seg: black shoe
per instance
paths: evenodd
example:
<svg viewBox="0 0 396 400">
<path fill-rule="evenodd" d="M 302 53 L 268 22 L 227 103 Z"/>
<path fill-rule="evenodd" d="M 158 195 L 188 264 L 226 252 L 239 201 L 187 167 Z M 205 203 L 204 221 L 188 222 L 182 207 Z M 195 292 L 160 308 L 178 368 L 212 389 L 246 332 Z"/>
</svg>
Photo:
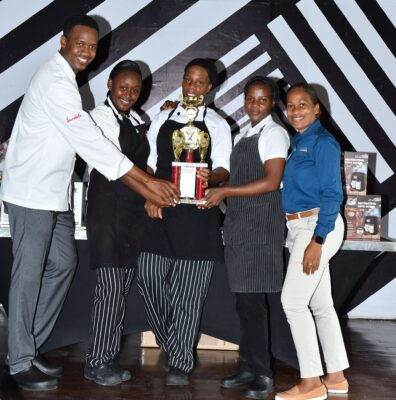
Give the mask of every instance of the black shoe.
<svg viewBox="0 0 396 400">
<path fill-rule="evenodd" d="M 188 373 L 185 372 L 179 369 L 174 367 L 170 367 L 169 371 L 166 376 L 166 385 L 171 386 L 182 386 L 187 385 L 189 384 L 189 380 Z"/>
<path fill-rule="evenodd" d="M 253 381 L 248 385 L 248 390 L 245 394 L 245 397 L 251 399 L 266 399 L 268 395 L 272 393 L 274 389 L 273 386 L 273 379 L 270 378 L 264 375 L 256 375 Z"/>
<path fill-rule="evenodd" d="M 164 353 L 164 359 L 163 366 L 165 371 L 168 372 L 170 371 L 171 367 L 169 364 L 169 357 L 167 353 Z"/>
<path fill-rule="evenodd" d="M 235 388 L 246 387 L 253 381 L 255 377 L 253 373 L 247 370 L 242 370 L 238 372 L 238 373 L 228 377 L 222 379 L 221 382 L 221 386 L 224 388 Z"/>
<path fill-rule="evenodd" d="M 122 381 L 127 381 L 131 379 L 132 377 L 131 372 L 123 368 L 119 365 L 118 361 L 114 359 L 113 359 L 108 362 L 108 363 L 114 372 L 119 374 Z"/>
<path fill-rule="evenodd" d="M 44 391 L 57 389 L 58 385 L 58 379 L 54 377 L 48 375 L 38 370 L 35 366 L 31 366 L 30 368 L 24 371 L 11 375 L 12 378 L 17 385 L 19 387 L 24 390 L 37 391 Z"/>
<path fill-rule="evenodd" d="M 105 386 L 113 386 L 121 384 L 122 380 L 119 374 L 114 371 L 108 363 L 93 367 L 86 364 L 84 370 L 84 377 L 89 380 L 91 380 L 100 385 Z"/>
<path fill-rule="evenodd" d="M 34 366 L 39 370 L 45 374 L 53 377 L 57 377 L 58 378 L 62 376 L 63 372 L 63 367 L 61 366 L 51 366 L 47 360 L 41 355 L 37 355 L 32 361 L 33 366 Z"/>
</svg>

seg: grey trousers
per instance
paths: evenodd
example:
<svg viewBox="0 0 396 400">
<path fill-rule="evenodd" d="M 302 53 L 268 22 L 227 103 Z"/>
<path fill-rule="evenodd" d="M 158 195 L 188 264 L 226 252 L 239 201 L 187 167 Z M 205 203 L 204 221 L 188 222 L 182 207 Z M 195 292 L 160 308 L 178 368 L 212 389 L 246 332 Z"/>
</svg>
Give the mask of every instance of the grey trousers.
<svg viewBox="0 0 396 400">
<path fill-rule="evenodd" d="M 64 302 L 67 293 L 77 264 L 77 256 L 74 235 L 74 224 L 72 212 L 57 212 L 31 209 L 7 203 L 7 207 L 9 215 L 13 254 L 14 258 L 13 262 L 9 296 L 8 333 L 8 358 L 11 375 L 29 369 L 32 360 L 51 332 Z"/>
</svg>

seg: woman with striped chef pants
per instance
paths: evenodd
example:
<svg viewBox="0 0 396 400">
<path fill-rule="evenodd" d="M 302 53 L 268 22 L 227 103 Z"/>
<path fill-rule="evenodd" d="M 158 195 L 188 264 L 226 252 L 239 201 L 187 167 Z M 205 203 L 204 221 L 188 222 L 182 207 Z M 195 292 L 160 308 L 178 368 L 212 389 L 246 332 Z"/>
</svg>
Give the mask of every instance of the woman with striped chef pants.
<svg viewBox="0 0 396 400">
<path fill-rule="evenodd" d="M 144 208 L 144 199 L 119 181 L 109 181 L 94 168 L 90 174 L 90 180 L 88 192 L 87 231 L 91 267 L 97 271 L 97 282 L 94 295 L 89 343 L 84 374 L 85 378 L 105 386 L 116 385 L 131 378 L 130 372 L 120 367 L 117 361 L 123 329 L 126 301 L 134 274 L 138 256 L 140 252 L 140 241 L 142 233 L 142 225 L 145 213 Z M 128 59 L 117 64 L 111 72 L 108 81 L 108 92 L 106 101 L 90 112 L 91 117 L 106 137 L 110 140 L 135 164 L 146 171 L 149 148 L 145 124 L 132 107 L 139 98 L 142 87 L 142 75 L 138 64 Z"/>
<path fill-rule="evenodd" d="M 175 207 L 161 209 L 147 202 L 145 206 L 149 216 L 144 237 L 143 251 L 138 262 L 138 285 L 144 300 L 147 317 L 158 344 L 165 354 L 167 375 L 166 385 L 187 385 L 189 381 L 189 374 L 194 365 L 193 347 L 198 333 L 203 304 L 207 294 L 215 261 L 223 261 L 223 248 L 220 227 L 220 212 L 218 208 L 200 209 L 194 204 L 180 204 Z M 183 97 L 196 97 L 203 96 L 203 101 L 197 105 L 197 114 L 194 121 L 194 126 L 209 134 L 210 144 L 204 160 L 209 166 L 198 171 L 198 175 L 210 185 L 216 185 L 228 179 L 229 157 L 231 150 L 231 137 L 229 125 L 221 116 L 205 104 L 205 96 L 216 86 L 217 71 L 213 61 L 206 59 L 193 59 L 185 68 L 182 83 Z M 171 108 L 162 111 L 154 118 L 149 130 L 150 154 L 148 163 L 155 171 L 155 177 L 172 180 L 172 163 L 174 156 L 172 145 L 172 133 L 186 126 L 189 119 L 185 104 L 173 104 Z M 201 156 L 196 148 L 194 159 L 199 160 Z M 182 150 L 181 159 L 184 160 L 186 151 Z"/>
</svg>

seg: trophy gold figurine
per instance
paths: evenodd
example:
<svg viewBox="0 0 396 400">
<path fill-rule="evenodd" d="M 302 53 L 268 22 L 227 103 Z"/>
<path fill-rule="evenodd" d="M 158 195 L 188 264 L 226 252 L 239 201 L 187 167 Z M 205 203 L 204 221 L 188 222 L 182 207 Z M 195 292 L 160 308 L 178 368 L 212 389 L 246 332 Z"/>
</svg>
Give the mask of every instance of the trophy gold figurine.
<svg viewBox="0 0 396 400">
<path fill-rule="evenodd" d="M 202 179 L 197 177 L 197 168 L 204 168 L 208 166 L 205 160 L 210 144 L 210 137 L 208 133 L 201 130 L 193 124 L 198 112 L 197 106 L 203 102 L 203 96 L 181 97 L 181 104 L 185 106 L 186 114 L 188 121 L 187 125 L 180 129 L 174 130 L 172 136 L 172 147 L 175 160 L 172 164 L 172 182 L 179 186 L 181 194 L 179 202 L 187 204 L 196 204 L 203 203 L 204 192 Z M 198 149 L 200 160 L 194 160 L 194 151 Z M 184 150 L 185 156 L 184 161 L 179 160 Z"/>
</svg>

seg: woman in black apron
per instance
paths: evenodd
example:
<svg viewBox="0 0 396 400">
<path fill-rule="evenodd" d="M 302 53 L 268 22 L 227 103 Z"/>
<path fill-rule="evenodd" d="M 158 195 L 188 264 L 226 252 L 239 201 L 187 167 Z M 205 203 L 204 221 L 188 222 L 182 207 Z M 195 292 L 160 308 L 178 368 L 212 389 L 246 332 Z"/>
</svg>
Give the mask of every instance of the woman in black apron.
<svg viewBox="0 0 396 400">
<path fill-rule="evenodd" d="M 236 305 L 241 327 L 240 356 L 241 361 L 238 373 L 222 380 L 221 385 L 225 388 L 247 387 L 246 398 L 263 399 L 273 390 L 273 375 L 268 340 L 268 321 L 267 296 L 272 293 L 281 291 L 283 278 L 283 248 L 285 220 L 282 210 L 279 188 L 289 145 L 289 138 L 287 132 L 272 120 L 271 112 L 276 103 L 278 96 L 277 85 L 269 78 L 257 76 L 250 79 L 245 86 L 245 109 L 250 119 L 250 127 L 235 138 L 231 159 L 230 180 L 228 186 L 206 190 L 206 207 L 212 207 L 227 198 L 227 208 L 224 226 L 225 259 L 231 290 L 236 293 Z"/>
<path fill-rule="evenodd" d="M 222 260 L 223 256 L 219 209 L 201 210 L 191 204 L 180 204 L 175 207 L 161 210 L 146 203 L 146 207 L 150 216 L 158 218 L 147 219 L 143 250 L 138 263 L 138 286 L 144 300 L 147 317 L 158 344 L 166 356 L 166 385 L 188 385 L 188 374 L 194 366 L 193 347 L 198 332 L 203 303 L 207 294 L 214 262 Z M 229 157 L 231 149 L 231 140 L 230 129 L 226 121 L 203 103 L 198 106 L 198 112 L 194 122 L 195 126 L 209 134 L 210 144 L 205 160 L 209 167 L 199 173 L 211 186 L 228 179 Z M 175 130 L 184 127 L 188 121 L 185 109 L 179 104 L 174 110 L 163 111 L 154 118 L 149 130 L 150 150 L 149 164 L 155 171 L 156 176 L 168 180 L 172 180 L 172 162 L 175 158 L 172 147 L 172 135 Z M 182 87 L 184 96 L 204 96 L 213 88 L 217 73 L 213 63 L 204 59 L 197 59 L 190 62 L 185 69 Z M 195 150 L 195 160 L 199 160 L 199 155 Z M 181 159 L 185 156 L 182 152 Z"/>
<path fill-rule="evenodd" d="M 140 252 L 142 226 L 144 215 L 144 199 L 119 181 L 109 181 L 96 170 L 91 170 L 88 194 L 87 229 L 91 268 L 95 269 L 97 274 L 97 284 L 95 289 L 89 345 L 84 373 L 85 377 L 101 385 L 115 385 L 131 378 L 129 371 L 122 369 L 116 361 L 120 348 L 126 300 L 134 274 L 137 258 Z M 142 76 L 138 64 L 132 61 L 126 60 L 117 64 L 110 74 L 108 85 L 109 91 L 105 102 L 97 107 L 90 113 L 91 117 L 106 137 L 114 143 L 136 165 L 146 171 L 149 149 L 145 124 L 131 108 L 139 98 L 142 86 Z"/>
</svg>

